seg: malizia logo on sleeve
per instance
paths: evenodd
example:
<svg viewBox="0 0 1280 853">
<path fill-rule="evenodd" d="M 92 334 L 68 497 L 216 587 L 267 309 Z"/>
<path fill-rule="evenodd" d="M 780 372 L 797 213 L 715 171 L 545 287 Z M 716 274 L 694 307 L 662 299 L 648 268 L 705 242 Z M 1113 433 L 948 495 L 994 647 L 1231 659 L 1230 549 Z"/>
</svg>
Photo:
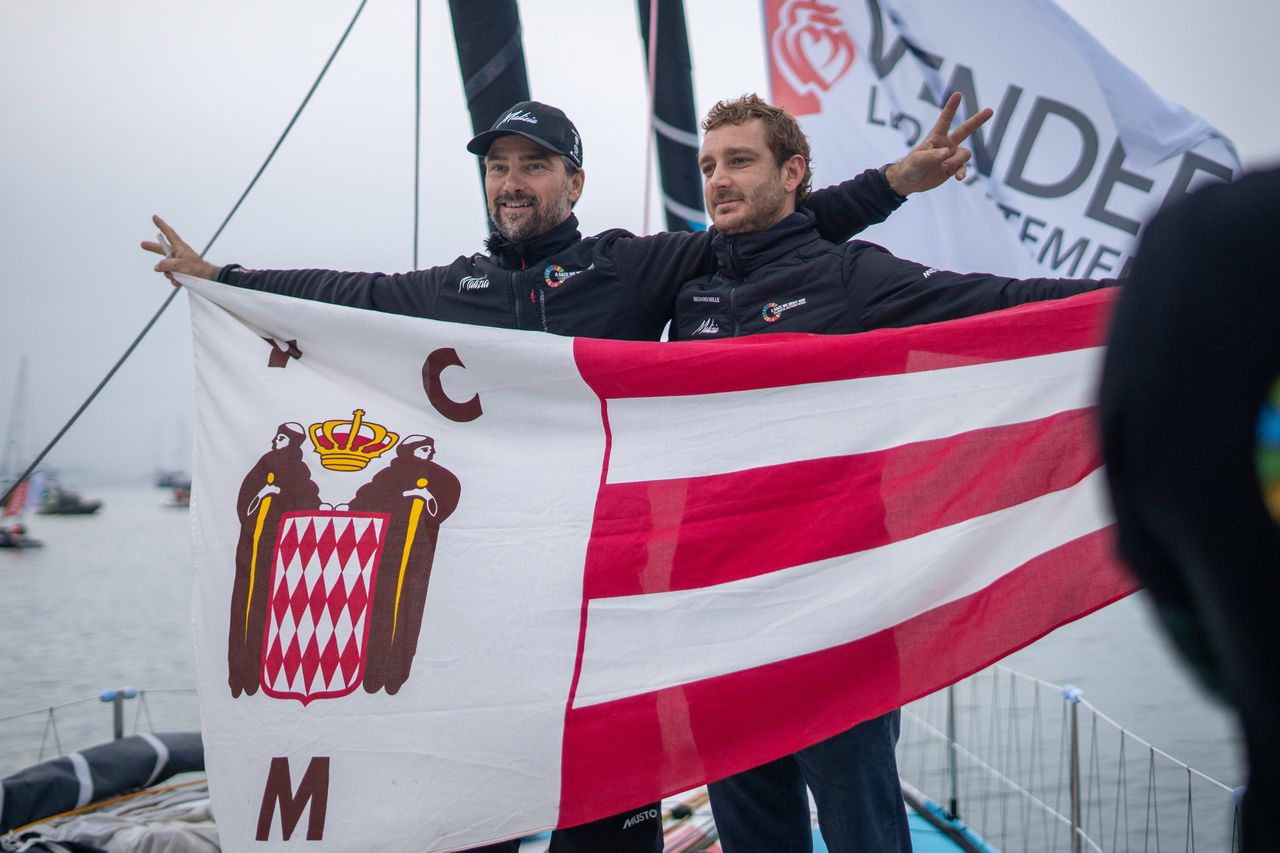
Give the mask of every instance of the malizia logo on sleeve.
<svg viewBox="0 0 1280 853">
<path fill-rule="evenodd" d="M 805 305 L 807 301 L 803 298 L 780 304 L 775 302 L 768 303 L 762 310 L 762 319 L 768 323 L 776 322 L 785 311 Z"/>
</svg>

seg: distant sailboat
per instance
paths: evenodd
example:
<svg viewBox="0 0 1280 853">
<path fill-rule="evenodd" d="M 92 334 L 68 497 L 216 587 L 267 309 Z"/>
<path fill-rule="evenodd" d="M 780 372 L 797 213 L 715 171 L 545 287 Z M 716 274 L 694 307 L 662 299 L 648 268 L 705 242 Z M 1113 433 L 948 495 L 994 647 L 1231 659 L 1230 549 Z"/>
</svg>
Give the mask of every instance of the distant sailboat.
<svg viewBox="0 0 1280 853">
<path fill-rule="evenodd" d="M 38 496 L 43 487 L 43 474 L 35 474 L 37 482 L 33 491 L 31 478 L 25 479 L 10 488 L 16 478 L 16 472 L 21 470 L 19 458 L 22 426 L 21 416 L 25 394 L 27 361 L 24 355 L 19 363 L 18 379 L 7 432 L 3 456 L 0 460 L 0 493 L 6 496 L 0 518 L 0 548 L 10 549 L 39 547 L 43 543 L 29 536 L 23 519 L 34 495 Z"/>
<path fill-rule="evenodd" d="M 28 499 L 31 494 L 30 488 L 31 484 L 30 480 L 23 480 L 12 492 L 4 507 L 2 521 L 0 521 L 0 548 L 10 549 L 40 547 L 43 543 L 28 536 L 23 518 L 28 505 Z"/>
<path fill-rule="evenodd" d="M 157 425 L 153 443 L 157 448 L 172 441 L 172 451 L 167 465 L 157 465 L 153 474 L 153 484 L 158 488 L 178 490 L 190 488 L 190 476 L 182 465 L 189 464 L 191 453 L 190 447 L 191 433 L 185 421 L 179 420 L 171 437 L 164 435 Z"/>
</svg>

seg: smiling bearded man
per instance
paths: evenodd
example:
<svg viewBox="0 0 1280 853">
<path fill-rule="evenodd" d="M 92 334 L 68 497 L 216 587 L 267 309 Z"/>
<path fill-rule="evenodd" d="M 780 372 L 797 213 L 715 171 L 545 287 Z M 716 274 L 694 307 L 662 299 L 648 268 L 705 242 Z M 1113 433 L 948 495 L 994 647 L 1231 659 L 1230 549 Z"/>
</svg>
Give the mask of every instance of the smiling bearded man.
<svg viewBox="0 0 1280 853">
<path fill-rule="evenodd" d="M 522 242 L 549 231 L 569 217 L 573 206 L 581 196 L 585 175 L 568 156 L 558 155 L 530 139 L 516 134 L 509 134 L 494 140 L 485 155 L 485 187 L 490 217 L 500 235 L 509 242 Z"/>
</svg>

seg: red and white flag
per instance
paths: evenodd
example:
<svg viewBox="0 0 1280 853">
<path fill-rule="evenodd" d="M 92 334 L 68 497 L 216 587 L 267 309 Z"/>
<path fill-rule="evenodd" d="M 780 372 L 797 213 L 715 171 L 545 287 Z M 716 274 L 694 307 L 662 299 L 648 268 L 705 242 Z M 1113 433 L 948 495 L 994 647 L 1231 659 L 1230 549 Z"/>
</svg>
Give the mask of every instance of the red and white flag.
<svg viewBox="0 0 1280 853">
<path fill-rule="evenodd" d="M 944 686 L 1135 589 L 1110 556 L 1110 524 L 1093 425 L 1094 391 L 1110 294 L 1104 292 L 931 326 L 847 336 L 767 336 L 721 342 L 665 343 L 610 342 L 474 327 L 329 306 L 191 280 L 200 424 L 192 507 L 198 576 L 194 618 L 207 767 L 224 849 L 283 849 L 315 838 L 334 850 L 453 850 L 609 815 L 789 753 Z"/>
<path fill-rule="evenodd" d="M 943 269 L 990 272 L 1019 277 L 1045 276 L 1095 278 L 1122 274 L 1131 260 L 1142 225 L 1155 210 L 1182 197 L 1206 181 L 1229 181 L 1242 170 L 1231 142 L 1202 119 L 1156 93 L 1051 0 L 972 0 L 966 3 L 941 3 L 934 0 L 762 0 L 772 101 L 798 116 L 815 150 L 815 187 L 837 182 L 869 166 L 900 159 L 936 121 L 939 106 L 951 91 L 963 92 L 965 113 L 992 106 L 996 115 L 965 144 L 975 152 L 966 182 L 917 196 L 886 221 L 859 235 L 905 257 Z"/>
</svg>

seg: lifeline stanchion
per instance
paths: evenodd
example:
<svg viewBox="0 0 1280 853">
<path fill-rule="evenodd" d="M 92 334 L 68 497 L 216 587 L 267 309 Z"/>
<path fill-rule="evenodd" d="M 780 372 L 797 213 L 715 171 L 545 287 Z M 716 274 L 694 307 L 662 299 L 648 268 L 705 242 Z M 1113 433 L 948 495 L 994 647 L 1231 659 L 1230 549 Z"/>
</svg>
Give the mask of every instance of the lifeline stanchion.
<svg viewBox="0 0 1280 853">
<path fill-rule="evenodd" d="M 949 779 L 950 789 L 949 806 L 950 818 L 959 819 L 958 802 L 958 767 L 957 756 L 958 746 L 956 737 L 955 684 L 947 687 L 947 727 Z"/>
<path fill-rule="evenodd" d="M 1066 685 L 1063 689 L 1062 694 L 1065 701 L 1070 704 L 1070 764 L 1071 848 L 1072 853 L 1080 853 L 1081 824 L 1080 781 L 1078 723 L 1078 708 L 1083 696 L 1082 691 L 1072 685 Z"/>
<path fill-rule="evenodd" d="M 115 689 L 107 689 L 102 692 L 99 697 L 102 702 L 111 702 L 113 706 L 113 739 L 117 740 L 123 738 L 123 700 L 135 698 L 138 694 L 137 689 L 129 685 Z"/>
</svg>

